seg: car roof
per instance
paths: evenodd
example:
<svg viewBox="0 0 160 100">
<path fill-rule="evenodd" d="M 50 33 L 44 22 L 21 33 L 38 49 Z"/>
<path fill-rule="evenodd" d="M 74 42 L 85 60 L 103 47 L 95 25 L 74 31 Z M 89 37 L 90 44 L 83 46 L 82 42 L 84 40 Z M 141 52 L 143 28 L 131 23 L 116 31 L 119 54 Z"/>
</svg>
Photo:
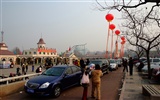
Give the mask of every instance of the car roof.
<svg viewBox="0 0 160 100">
<path fill-rule="evenodd" d="M 70 64 L 66 65 L 68 64 L 64 64 L 62 65 L 56 65 L 52 67 L 67 67 L 74 66 L 76 65 Z"/>
</svg>

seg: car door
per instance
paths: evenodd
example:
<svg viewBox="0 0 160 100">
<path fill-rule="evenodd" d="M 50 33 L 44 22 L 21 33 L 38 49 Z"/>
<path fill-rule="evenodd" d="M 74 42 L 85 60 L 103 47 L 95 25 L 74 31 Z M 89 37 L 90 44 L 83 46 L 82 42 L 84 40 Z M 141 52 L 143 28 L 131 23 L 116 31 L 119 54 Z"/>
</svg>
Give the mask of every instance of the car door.
<svg viewBox="0 0 160 100">
<path fill-rule="evenodd" d="M 74 83 L 73 78 L 73 73 L 71 67 L 69 67 L 65 70 L 64 74 L 65 73 L 61 82 L 64 89 L 69 87 Z"/>
<path fill-rule="evenodd" d="M 73 76 L 72 80 L 73 78 L 72 82 L 73 80 L 73 84 L 77 84 L 80 80 L 82 73 L 81 74 L 81 69 L 75 66 L 72 66 L 71 68 L 73 72 L 72 78 Z"/>
<path fill-rule="evenodd" d="M 107 64 L 104 59 L 103 61 L 102 59 L 102 72 L 108 71 L 107 70 Z"/>
</svg>

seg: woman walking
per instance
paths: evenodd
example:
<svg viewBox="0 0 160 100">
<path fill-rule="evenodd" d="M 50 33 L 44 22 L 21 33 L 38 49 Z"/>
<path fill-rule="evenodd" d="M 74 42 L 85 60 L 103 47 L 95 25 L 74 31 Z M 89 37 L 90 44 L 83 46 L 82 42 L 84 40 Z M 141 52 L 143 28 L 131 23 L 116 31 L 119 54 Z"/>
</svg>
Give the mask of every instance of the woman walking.
<svg viewBox="0 0 160 100">
<path fill-rule="evenodd" d="M 89 83 L 89 71 L 87 67 L 86 65 L 83 71 L 82 81 L 81 79 L 82 83 L 83 89 L 83 93 L 82 100 L 87 100 L 88 89 Z"/>
<path fill-rule="evenodd" d="M 91 75 L 92 83 L 92 87 L 91 96 L 92 98 L 96 98 L 96 100 L 101 100 L 101 78 L 103 74 L 102 72 L 99 64 L 96 64 L 95 66 L 95 70 L 92 71 Z"/>
</svg>

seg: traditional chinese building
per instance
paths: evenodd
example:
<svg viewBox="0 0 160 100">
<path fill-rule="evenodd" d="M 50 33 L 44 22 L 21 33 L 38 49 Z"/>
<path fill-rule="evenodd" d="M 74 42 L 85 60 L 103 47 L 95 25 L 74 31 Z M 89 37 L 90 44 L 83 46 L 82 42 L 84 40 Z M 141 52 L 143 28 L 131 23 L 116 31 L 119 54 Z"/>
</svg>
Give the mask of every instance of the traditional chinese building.
<svg viewBox="0 0 160 100">
<path fill-rule="evenodd" d="M 40 38 L 37 44 L 37 48 L 31 48 L 28 50 L 24 50 L 22 54 L 23 55 L 20 55 L 17 59 L 17 63 L 21 63 L 22 65 L 22 63 L 35 64 L 47 64 L 45 63 L 49 64 L 54 63 L 56 59 L 58 56 L 56 49 L 51 48 L 47 48 L 46 45 L 46 44 L 43 39 L 44 38 Z"/>
<path fill-rule="evenodd" d="M 15 62 L 17 56 L 12 52 L 8 50 L 8 46 L 4 43 L 3 38 L 3 33 L 4 33 L 2 30 L 1 34 L 2 32 L 2 40 L 0 44 L 0 61 L 3 62 L 1 61 L 10 62 Z"/>
</svg>

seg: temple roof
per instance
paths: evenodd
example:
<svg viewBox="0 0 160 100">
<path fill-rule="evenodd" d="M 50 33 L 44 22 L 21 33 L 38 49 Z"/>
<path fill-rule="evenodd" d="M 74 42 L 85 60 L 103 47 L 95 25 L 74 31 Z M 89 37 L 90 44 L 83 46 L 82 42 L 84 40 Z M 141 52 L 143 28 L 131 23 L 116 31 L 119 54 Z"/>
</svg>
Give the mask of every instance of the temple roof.
<svg viewBox="0 0 160 100">
<path fill-rule="evenodd" d="M 14 55 L 14 53 L 8 50 L 0 50 L 0 55 Z"/>
<path fill-rule="evenodd" d="M 4 43 L 0 43 L 0 47 L 3 47 L 8 48 L 6 44 Z"/>
<path fill-rule="evenodd" d="M 36 44 L 46 44 L 42 38 L 40 38 L 39 42 Z"/>
</svg>

